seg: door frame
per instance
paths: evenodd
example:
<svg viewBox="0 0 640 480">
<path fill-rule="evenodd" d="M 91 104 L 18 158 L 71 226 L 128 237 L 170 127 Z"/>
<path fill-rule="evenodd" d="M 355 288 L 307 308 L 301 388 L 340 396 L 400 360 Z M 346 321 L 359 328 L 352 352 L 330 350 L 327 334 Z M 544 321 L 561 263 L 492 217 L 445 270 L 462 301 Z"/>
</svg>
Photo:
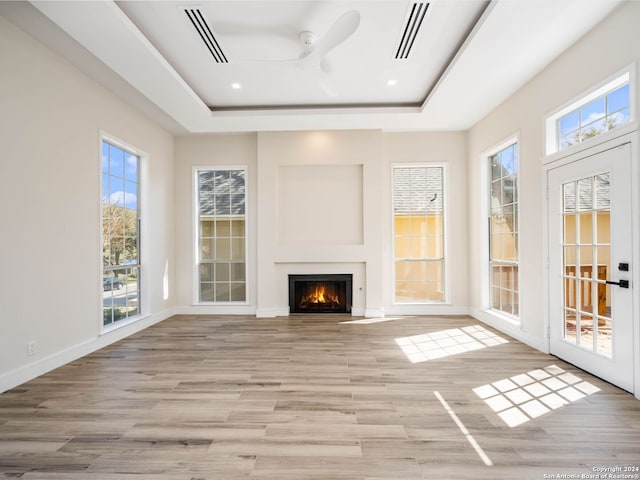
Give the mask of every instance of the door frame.
<svg viewBox="0 0 640 480">
<path fill-rule="evenodd" d="M 550 288 L 550 238 L 549 225 L 550 215 L 548 174 L 550 170 L 570 164 L 617 147 L 626 143 L 630 143 L 631 153 L 631 183 L 632 200 L 630 205 L 632 245 L 632 263 L 630 275 L 633 288 L 632 313 L 633 357 L 634 370 L 633 393 L 636 398 L 640 400 L 640 164 L 639 146 L 640 142 L 640 133 L 637 129 L 631 132 L 626 131 L 615 137 L 607 135 L 605 140 L 595 144 L 597 137 L 593 139 L 594 143 L 587 147 L 581 145 L 577 146 L 582 148 L 571 148 L 566 154 L 542 159 L 542 189 L 543 223 L 542 227 L 543 241 L 543 280 L 544 322 L 546 351 L 550 352 L 551 321 Z"/>
</svg>

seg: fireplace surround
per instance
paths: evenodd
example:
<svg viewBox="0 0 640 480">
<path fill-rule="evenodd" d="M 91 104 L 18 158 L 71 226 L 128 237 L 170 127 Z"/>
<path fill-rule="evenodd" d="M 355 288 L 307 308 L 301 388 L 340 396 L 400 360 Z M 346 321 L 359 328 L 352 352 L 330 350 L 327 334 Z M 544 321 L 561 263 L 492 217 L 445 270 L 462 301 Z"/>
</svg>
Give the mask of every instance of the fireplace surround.
<svg viewBox="0 0 640 480">
<path fill-rule="evenodd" d="M 289 276 L 289 303 L 290 313 L 295 314 L 351 313 L 352 301 L 352 274 L 298 274 Z"/>
</svg>

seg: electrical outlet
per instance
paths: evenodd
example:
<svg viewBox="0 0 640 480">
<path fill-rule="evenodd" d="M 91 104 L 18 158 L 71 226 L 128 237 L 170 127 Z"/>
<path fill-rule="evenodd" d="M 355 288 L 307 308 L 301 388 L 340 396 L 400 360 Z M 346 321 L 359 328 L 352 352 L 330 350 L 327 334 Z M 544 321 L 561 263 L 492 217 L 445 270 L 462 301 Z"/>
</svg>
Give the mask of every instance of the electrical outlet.
<svg viewBox="0 0 640 480">
<path fill-rule="evenodd" d="M 36 348 L 37 344 L 36 341 L 29 341 L 27 344 L 27 354 L 30 356 L 34 355 L 36 352 Z"/>
</svg>

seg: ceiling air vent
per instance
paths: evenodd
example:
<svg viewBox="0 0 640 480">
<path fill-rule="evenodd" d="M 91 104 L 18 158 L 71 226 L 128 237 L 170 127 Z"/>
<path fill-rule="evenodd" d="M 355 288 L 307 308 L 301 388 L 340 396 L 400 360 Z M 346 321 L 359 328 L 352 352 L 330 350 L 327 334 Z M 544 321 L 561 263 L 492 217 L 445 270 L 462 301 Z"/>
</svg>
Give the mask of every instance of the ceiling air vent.
<svg viewBox="0 0 640 480">
<path fill-rule="evenodd" d="M 217 63 L 229 63 L 213 33 L 211 28 L 207 22 L 203 12 L 197 8 L 188 8 L 184 10 L 190 21 L 193 26 Z"/>
<path fill-rule="evenodd" d="M 407 59 L 412 49 L 415 40 L 419 32 L 426 12 L 429 6 L 429 2 L 415 2 L 412 5 L 404 25 L 402 36 L 396 51 L 395 58 L 398 59 Z"/>
</svg>

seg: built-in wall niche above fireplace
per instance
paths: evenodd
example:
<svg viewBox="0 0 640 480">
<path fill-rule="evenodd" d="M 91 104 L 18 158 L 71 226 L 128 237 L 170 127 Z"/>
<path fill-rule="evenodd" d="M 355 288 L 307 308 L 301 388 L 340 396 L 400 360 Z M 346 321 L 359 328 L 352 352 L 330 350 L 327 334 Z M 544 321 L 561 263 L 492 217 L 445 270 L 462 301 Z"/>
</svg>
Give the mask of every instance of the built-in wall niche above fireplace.
<svg viewBox="0 0 640 480">
<path fill-rule="evenodd" d="M 352 301 L 352 274 L 308 274 L 306 275 L 289 275 L 289 301 L 290 313 L 314 314 L 323 313 L 351 313 Z"/>
</svg>

